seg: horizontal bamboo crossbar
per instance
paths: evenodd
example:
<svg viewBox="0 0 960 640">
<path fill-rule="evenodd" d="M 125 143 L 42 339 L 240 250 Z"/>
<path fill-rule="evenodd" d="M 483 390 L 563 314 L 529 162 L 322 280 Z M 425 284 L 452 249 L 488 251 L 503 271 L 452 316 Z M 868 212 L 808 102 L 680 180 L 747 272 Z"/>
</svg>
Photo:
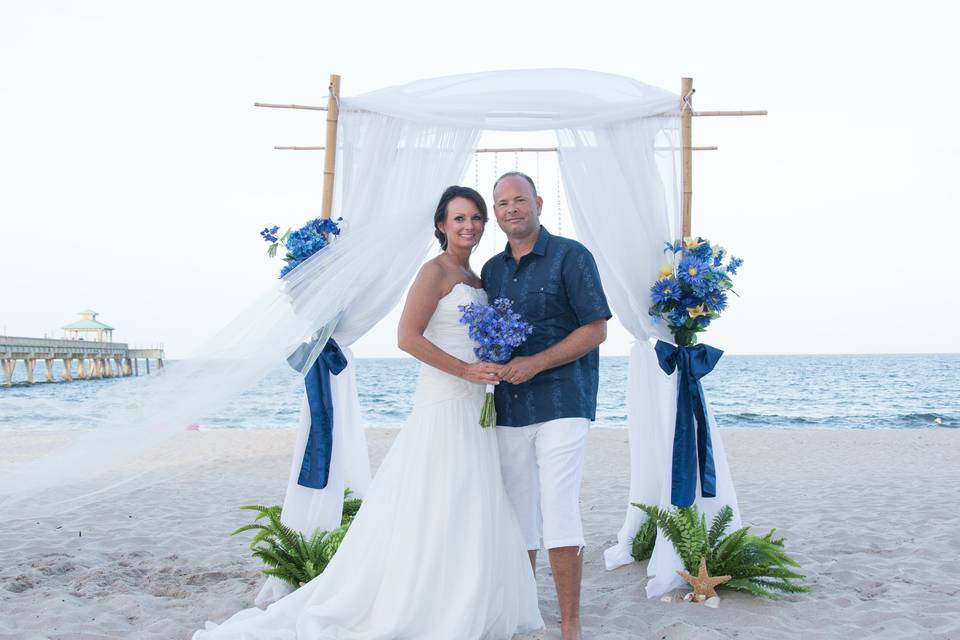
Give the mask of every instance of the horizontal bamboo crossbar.
<svg viewBox="0 0 960 640">
<path fill-rule="evenodd" d="M 694 111 L 691 115 L 695 117 L 730 116 L 763 116 L 768 115 L 768 110 L 721 110 L 717 111 Z M 265 103 L 256 102 L 253 106 L 267 108 L 293 109 L 327 111 L 327 106 L 291 104 Z M 657 114 L 664 116 L 670 115 L 680 115 L 672 113 Z"/>
<path fill-rule="evenodd" d="M 479 148 L 475 149 L 474 153 L 497 153 L 504 152 L 527 153 L 554 152 L 558 151 L 558 147 L 506 147 L 502 148 Z M 318 151 L 325 150 L 326 146 L 274 146 L 274 150 Z M 718 150 L 718 146 L 695 146 L 690 149 L 696 151 L 713 151 Z M 655 147 L 656 150 L 676 150 L 680 147 Z"/>
</svg>

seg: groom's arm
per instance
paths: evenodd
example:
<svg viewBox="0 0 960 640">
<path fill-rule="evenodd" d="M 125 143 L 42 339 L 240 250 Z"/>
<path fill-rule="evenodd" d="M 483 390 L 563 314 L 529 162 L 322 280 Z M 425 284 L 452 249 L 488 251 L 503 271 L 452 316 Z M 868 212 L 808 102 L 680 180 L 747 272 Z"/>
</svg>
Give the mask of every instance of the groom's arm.
<svg viewBox="0 0 960 640">
<path fill-rule="evenodd" d="M 503 366 L 499 377 L 512 384 L 520 384 L 532 378 L 543 371 L 557 367 L 579 359 L 597 347 L 607 338 L 607 318 L 600 318 L 577 328 L 561 341 L 541 352 L 530 356 L 518 356 Z"/>
</svg>

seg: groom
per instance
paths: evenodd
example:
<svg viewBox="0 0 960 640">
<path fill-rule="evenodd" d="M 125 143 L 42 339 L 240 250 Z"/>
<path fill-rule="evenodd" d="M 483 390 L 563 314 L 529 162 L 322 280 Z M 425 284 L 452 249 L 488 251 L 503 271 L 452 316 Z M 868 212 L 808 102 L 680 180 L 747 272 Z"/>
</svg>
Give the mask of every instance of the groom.
<svg viewBox="0 0 960 640">
<path fill-rule="evenodd" d="M 516 311 L 535 328 L 533 333 L 514 353 L 515 357 L 502 367 L 495 395 L 501 466 L 504 484 L 517 515 L 534 568 L 540 546 L 547 548 L 560 604 L 562 640 L 580 640 L 579 604 L 584 540 L 579 505 L 579 497 L 588 426 L 595 417 L 598 385 L 599 345 L 606 337 L 606 322 L 611 316 L 592 254 L 579 242 L 550 234 L 538 221 L 542 203 L 532 179 L 521 172 L 508 172 L 494 184 L 494 210 L 497 222 L 508 238 L 508 246 L 484 265 L 480 276 L 489 299 L 510 298 Z"/>
</svg>

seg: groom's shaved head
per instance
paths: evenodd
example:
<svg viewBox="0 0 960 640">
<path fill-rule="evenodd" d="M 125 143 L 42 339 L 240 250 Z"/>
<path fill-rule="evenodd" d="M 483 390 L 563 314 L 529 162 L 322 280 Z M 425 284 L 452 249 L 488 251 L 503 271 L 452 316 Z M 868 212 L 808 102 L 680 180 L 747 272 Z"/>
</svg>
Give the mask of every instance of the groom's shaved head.
<svg viewBox="0 0 960 640">
<path fill-rule="evenodd" d="M 521 178 L 527 182 L 531 188 L 532 192 L 532 196 L 535 200 L 537 197 L 537 190 L 534 182 L 527 174 L 517 171 L 512 171 L 505 173 L 498 178 L 495 183 L 493 189 L 495 195 L 498 186 L 502 180 L 512 177 Z"/>
</svg>

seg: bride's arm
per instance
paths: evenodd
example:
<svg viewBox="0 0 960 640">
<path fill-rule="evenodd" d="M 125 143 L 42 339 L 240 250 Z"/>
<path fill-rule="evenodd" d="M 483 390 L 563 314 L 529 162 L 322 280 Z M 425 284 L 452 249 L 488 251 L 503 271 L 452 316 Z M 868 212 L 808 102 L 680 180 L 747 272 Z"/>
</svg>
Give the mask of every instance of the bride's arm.
<svg viewBox="0 0 960 640">
<path fill-rule="evenodd" d="M 496 384 L 498 380 L 497 373 L 501 366 L 488 363 L 475 363 L 469 364 L 447 353 L 425 338 L 423 334 L 442 296 L 446 293 L 444 289 L 449 279 L 439 265 L 431 262 L 422 267 L 409 291 L 398 327 L 398 347 L 424 363 L 449 374 L 482 384 Z"/>
</svg>

